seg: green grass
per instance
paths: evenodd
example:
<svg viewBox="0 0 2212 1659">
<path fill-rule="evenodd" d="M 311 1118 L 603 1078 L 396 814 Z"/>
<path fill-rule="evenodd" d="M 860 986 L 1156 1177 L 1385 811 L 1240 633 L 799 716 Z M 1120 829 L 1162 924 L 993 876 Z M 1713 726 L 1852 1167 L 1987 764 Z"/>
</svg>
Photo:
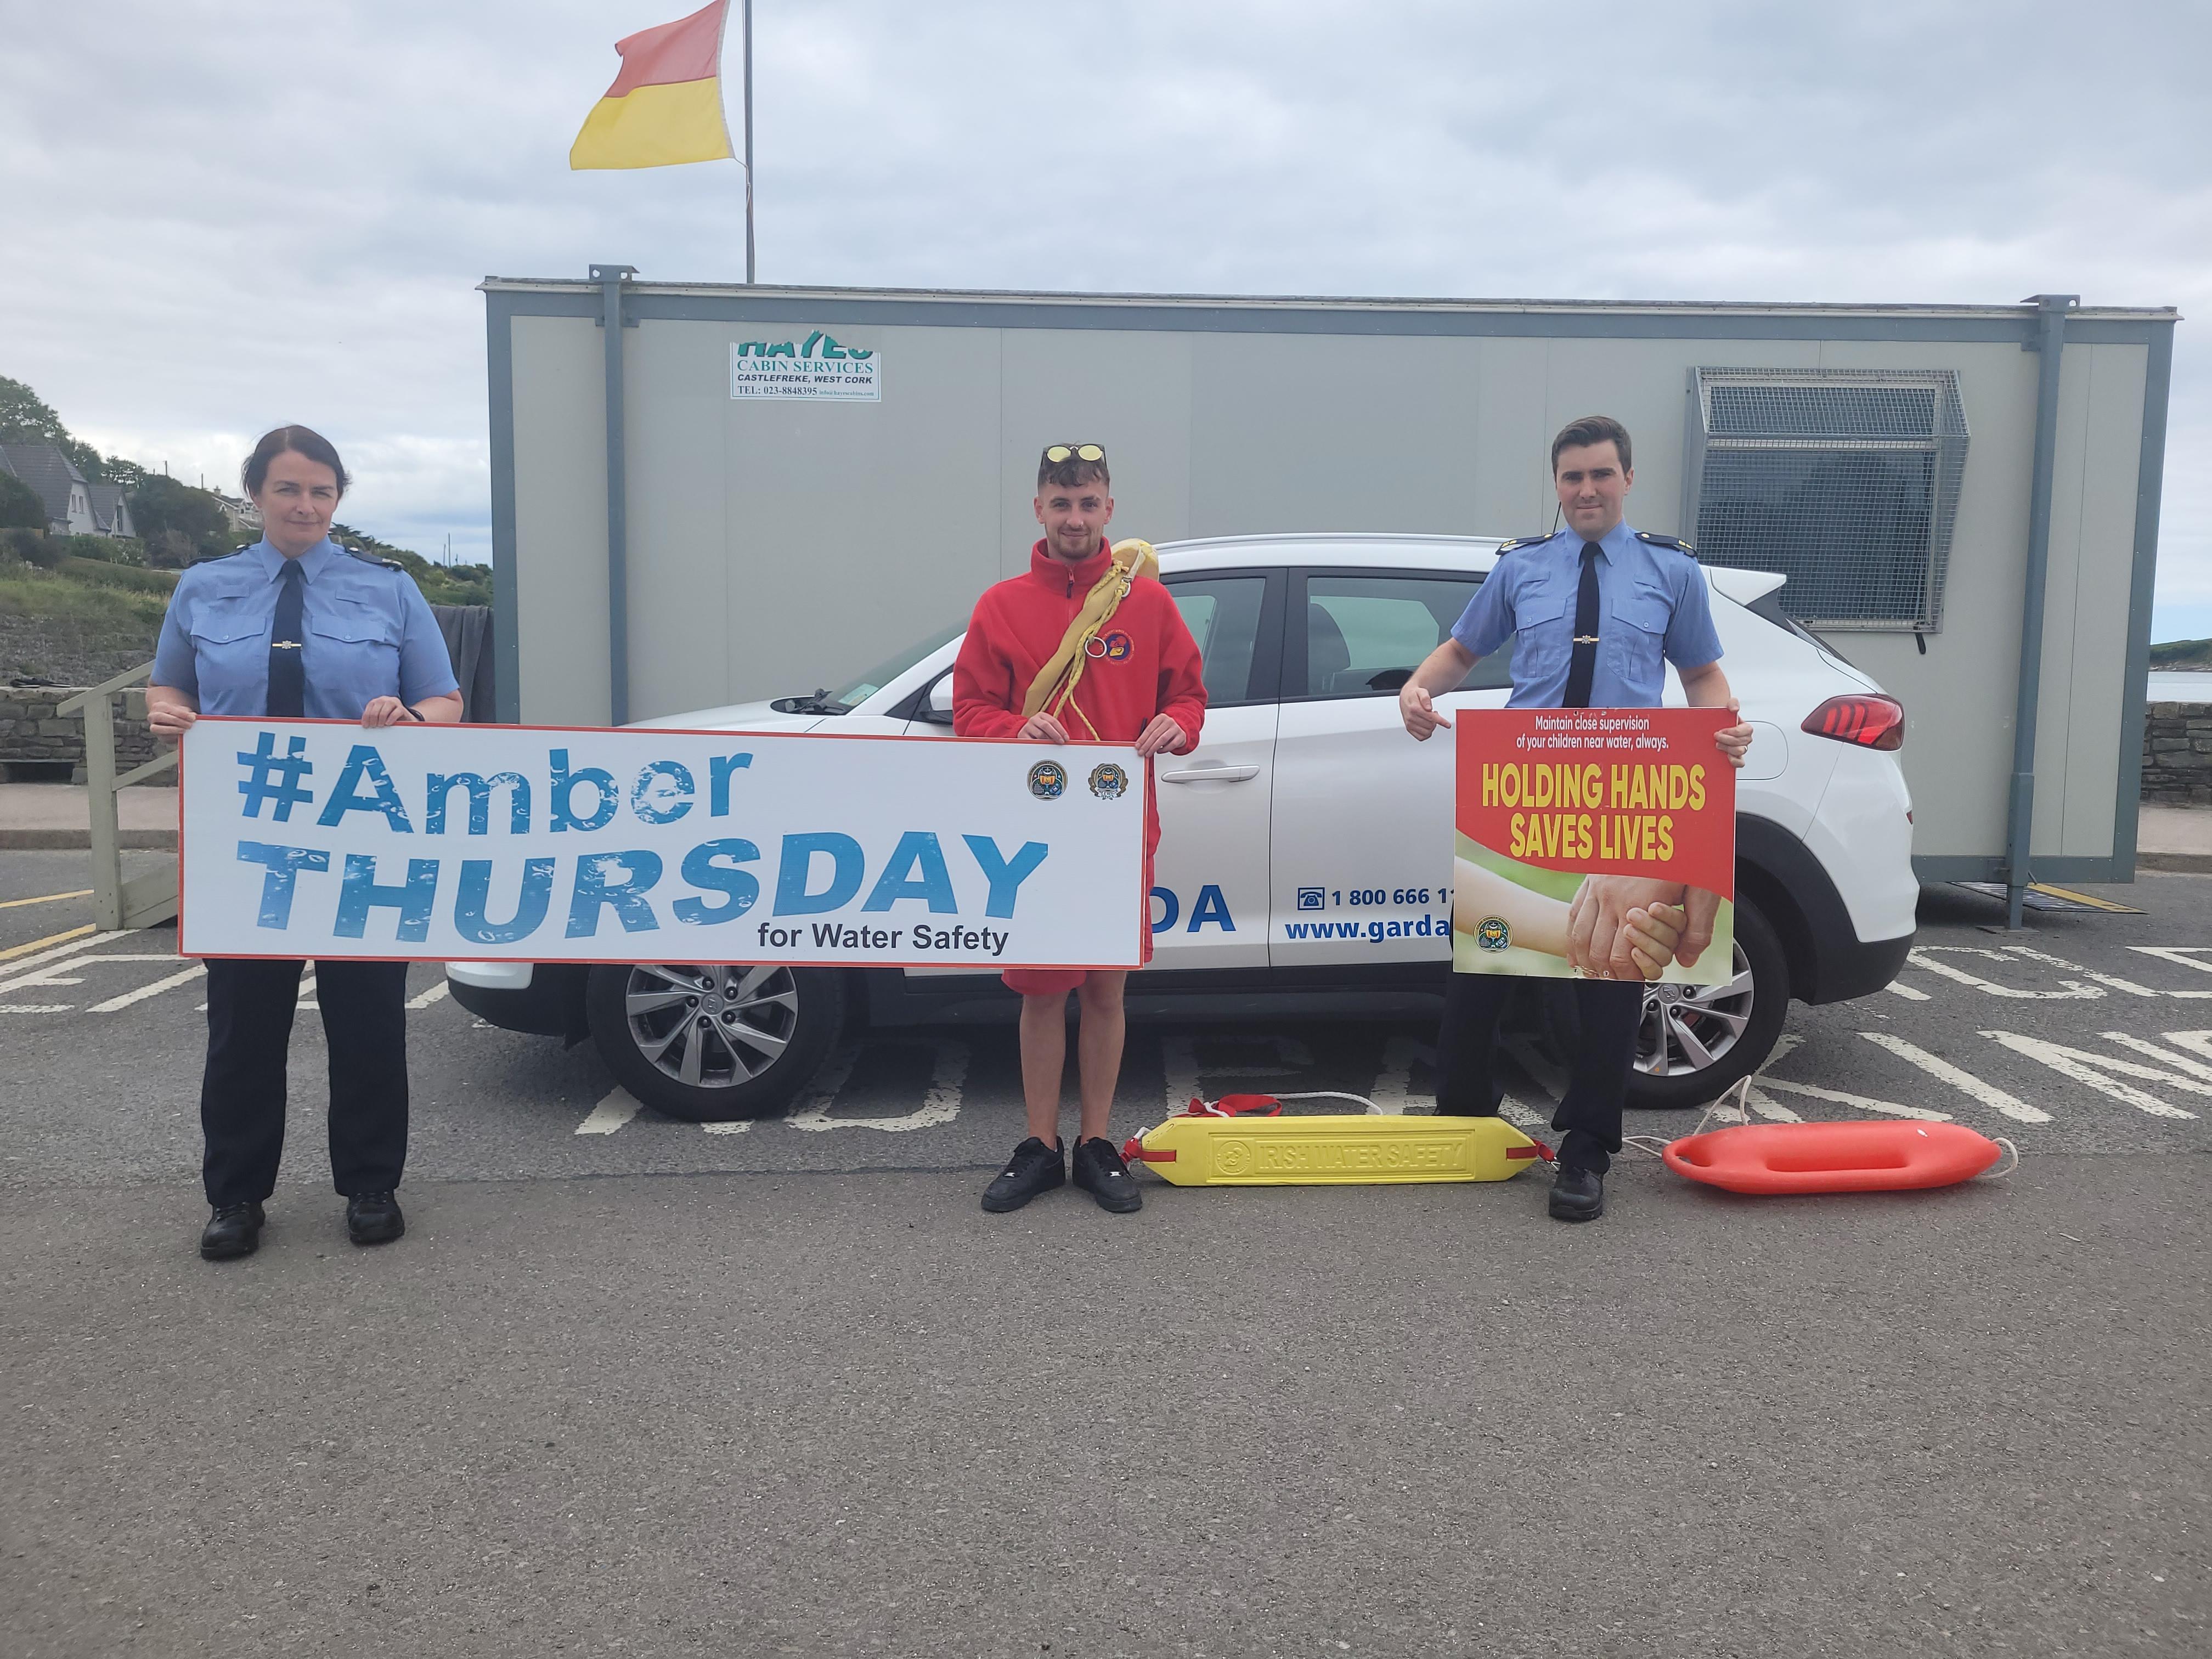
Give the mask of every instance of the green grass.
<svg viewBox="0 0 2212 1659">
<path fill-rule="evenodd" d="M 63 559 L 53 574 L 72 581 L 166 599 L 174 586 L 180 573 L 72 556 Z"/>
<path fill-rule="evenodd" d="M 2212 640 L 2195 640 L 2154 643 L 2149 648 L 2149 666 L 2155 669 L 2212 668 Z"/>
<path fill-rule="evenodd" d="M 166 592 L 150 592 L 109 585 L 104 579 L 81 580 L 66 569 L 47 572 L 31 566 L 0 566 L 0 614 L 27 618 L 64 621 L 124 635 L 143 634 L 149 651 L 166 611 Z M 100 566 L 126 577 L 162 574 L 125 567 Z M 65 564 L 97 563 L 90 561 L 65 561 Z"/>
</svg>

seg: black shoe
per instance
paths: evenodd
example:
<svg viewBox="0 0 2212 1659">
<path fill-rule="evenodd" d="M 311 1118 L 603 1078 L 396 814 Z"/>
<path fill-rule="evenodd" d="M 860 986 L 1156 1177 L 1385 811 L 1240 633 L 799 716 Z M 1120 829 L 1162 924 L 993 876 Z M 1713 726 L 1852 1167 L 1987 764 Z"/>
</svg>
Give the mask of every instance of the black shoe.
<svg viewBox="0 0 2212 1659">
<path fill-rule="evenodd" d="M 1015 1150 L 1006 1168 L 989 1184 L 981 1201 L 984 1211 L 997 1213 L 1019 1209 L 1042 1193 L 1061 1186 L 1066 1178 L 1061 1146 L 1057 1139 L 1050 1147 L 1034 1135 L 1023 1140 Z"/>
<path fill-rule="evenodd" d="M 1073 1159 L 1074 1183 L 1090 1192 L 1101 1207 L 1115 1213 L 1126 1213 L 1142 1209 L 1143 1196 L 1118 1150 L 1106 1139 L 1095 1137 L 1078 1143 Z"/>
<path fill-rule="evenodd" d="M 387 1191 L 353 1195 L 349 1199 L 346 1212 L 347 1233 L 353 1244 L 365 1246 L 386 1243 L 399 1239 L 404 1232 L 404 1219 L 393 1192 Z"/>
<path fill-rule="evenodd" d="M 1584 1168 L 1562 1164 L 1557 1170 L 1548 1199 L 1549 1213 L 1553 1218 L 1571 1223 L 1597 1219 L 1604 1211 L 1603 1177 L 1599 1172 Z"/>
<path fill-rule="evenodd" d="M 204 1260 L 215 1261 L 235 1259 L 253 1254 L 258 1248 L 260 1232 L 266 1221 L 261 1203 L 251 1201 L 214 1207 L 199 1240 L 199 1252 Z"/>
</svg>

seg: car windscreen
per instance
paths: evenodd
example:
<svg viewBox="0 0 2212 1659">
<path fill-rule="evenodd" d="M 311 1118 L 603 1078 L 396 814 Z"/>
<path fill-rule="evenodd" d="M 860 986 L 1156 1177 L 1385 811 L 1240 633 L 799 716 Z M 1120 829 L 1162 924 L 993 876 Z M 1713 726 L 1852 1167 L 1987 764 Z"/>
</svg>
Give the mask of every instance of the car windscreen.
<svg viewBox="0 0 2212 1659">
<path fill-rule="evenodd" d="M 898 652 L 830 696 L 827 700 L 836 704 L 842 711 L 849 711 L 964 631 L 964 621 L 939 629 L 918 643 Z"/>
</svg>

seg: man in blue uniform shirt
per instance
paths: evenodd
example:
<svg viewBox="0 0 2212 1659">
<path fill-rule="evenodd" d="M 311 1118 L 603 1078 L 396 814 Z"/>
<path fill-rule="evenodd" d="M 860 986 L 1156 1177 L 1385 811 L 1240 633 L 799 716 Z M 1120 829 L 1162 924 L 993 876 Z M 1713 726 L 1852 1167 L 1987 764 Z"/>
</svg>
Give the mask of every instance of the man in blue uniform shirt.
<svg viewBox="0 0 2212 1659">
<path fill-rule="evenodd" d="M 1451 632 L 1401 690 L 1401 714 L 1408 732 L 1420 741 L 1450 723 L 1431 700 L 1458 687 L 1479 659 L 1513 641 L 1511 708 L 1658 707 L 1668 661 L 1674 665 L 1690 706 L 1738 708 L 1721 667 L 1705 575 L 1676 538 L 1634 531 L 1623 520 L 1624 500 L 1632 483 L 1631 437 L 1617 420 L 1596 415 L 1569 423 L 1552 443 L 1553 477 L 1566 527 L 1551 536 L 1508 544 Z M 1571 1083 L 1553 1123 L 1565 1133 L 1548 1208 L 1559 1220 L 1592 1220 L 1603 1212 L 1603 1176 L 1620 1146 L 1621 1115 L 1643 1009 L 1642 981 L 1620 925 L 1632 908 L 1679 905 L 1677 960 L 1693 962 L 1711 941 L 1717 899 L 1680 885 L 1617 876 L 1586 881 L 1571 912 L 1570 960 L 1587 976 L 1574 982 L 1581 1030 Z M 1497 1022 L 1513 981 L 1503 976 L 1454 973 L 1438 1042 L 1437 1110 L 1445 1114 L 1494 1115 L 1501 1095 L 1492 1076 Z M 1717 734 L 1719 750 L 1740 768 L 1753 733 L 1740 721 Z"/>
</svg>

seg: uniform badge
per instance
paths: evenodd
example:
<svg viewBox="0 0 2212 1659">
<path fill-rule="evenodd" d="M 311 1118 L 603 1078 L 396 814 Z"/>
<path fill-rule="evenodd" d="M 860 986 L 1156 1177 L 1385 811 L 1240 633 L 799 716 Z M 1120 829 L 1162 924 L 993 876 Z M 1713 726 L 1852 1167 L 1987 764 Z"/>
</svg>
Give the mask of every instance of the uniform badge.
<svg viewBox="0 0 2212 1659">
<path fill-rule="evenodd" d="M 1047 760 L 1037 763 L 1030 769 L 1027 776 L 1028 787 L 1032 794 L 1041 799 L 1056 799 L 1064 793 L 1067 782 L 1066 772 L 1058 762 Z"/>
<path fill-rule="evenodd" d="M 1091 638 L 1085 646 L 1086 653 L 1094 659 L 1117 663 L 1127 660 L 1133 653 L 1133 643 L 1130 635 L 1124 631 L 1116 629 Z"/>
<path fill-rule="evenodd" d="M 1486 918 L 1479 923 L 1475 934 L 1476 942 L 1480 949 L 1488 951 L 1498 951 L 1508 948 L 1510 943 L 1510 931 L 1508 923 L 1502 918 L 1493 916 Z"/>
<path fill-rule="evenodd" d="M 1129 779 L 1125 769 L 1117 763 L 1103 763 L 1093 768 L 1089 775 L 1088 784 L 1091 793 L 1101 799 L 1111 800 L 1121 798 L 1128 789 Z"/>
</svg>

